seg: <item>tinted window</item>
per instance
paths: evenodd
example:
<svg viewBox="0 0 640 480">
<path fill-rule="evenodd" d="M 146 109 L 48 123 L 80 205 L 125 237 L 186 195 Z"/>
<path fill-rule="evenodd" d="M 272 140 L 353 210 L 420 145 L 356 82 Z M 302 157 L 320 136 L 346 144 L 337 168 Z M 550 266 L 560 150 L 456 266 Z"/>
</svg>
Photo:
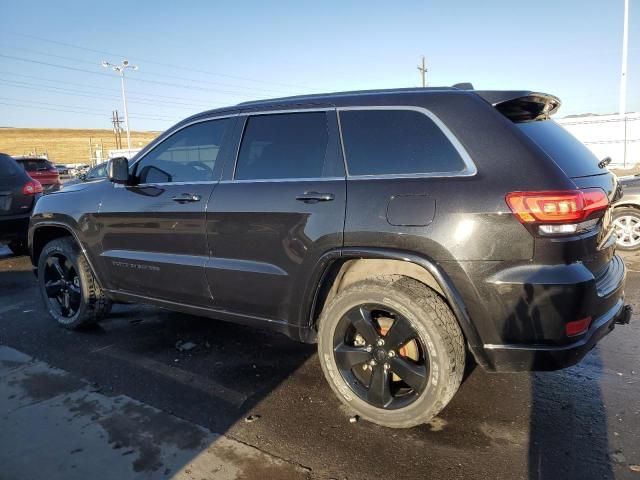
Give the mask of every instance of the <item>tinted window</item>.
<svg viewBox="0 0 640 480">
<path fill-rule="evenodd" d="M 30 172 L 47 170 L 54 167 L 52 164 L 44 159 L 21 159 L 17 161 L 22 165 L 25 170 Z"/>
<path fill-rule="evenodd" d="M 106 168 L 107 170 L 107 162 L 104 163 L 99 165 L 90 170 L 87 175 L 87 178 L 97 178 L 106 177 L 107 173 Z"/>
<path fill-rule="evenodd" d="M 4 177 L 13 176 L 18 173 L 17 166 L 14 160 L 10 156 L 0 154 L 0 177 Z"/>
<path fill-rule="evenodd" d="M 465 164 L 460 155 L 439 127 L 423 113 L 409 110 L 349 110 L 340 112 L 340 120 L 349 175 L 415 174 L 414 173 L 458 172 L 465 169 Z"/>
<path fill-rule="evenodd" d="M 194 124 L 179 131 L 162 142 L 153 149 L 138 163 L 136 171 L 141 183 L 209 181 L 213 179 L 213 170 L 226 132 L 230 123 L 230 119 L 221 119 Z"/>
<path fill-rule="evenodd" d="M 329 137 L 326 113 L 321 112 L 265 115 L 252 116 L 248 119 L 238 158 L 235 175 L 236 179 L 316 178 L 330 175 L 325 170 Z"/>
<path fill-rule="evenodd" d="M 518 128 L 526 134 L 555 161 L 558 166 L 570 177 L 593 175 L 604 173 L 598 166 L 598 159 L 586 146 L 574 137 L 565 129 L 552 120 L 546 120 L 515 124 Z"/>
</svg>

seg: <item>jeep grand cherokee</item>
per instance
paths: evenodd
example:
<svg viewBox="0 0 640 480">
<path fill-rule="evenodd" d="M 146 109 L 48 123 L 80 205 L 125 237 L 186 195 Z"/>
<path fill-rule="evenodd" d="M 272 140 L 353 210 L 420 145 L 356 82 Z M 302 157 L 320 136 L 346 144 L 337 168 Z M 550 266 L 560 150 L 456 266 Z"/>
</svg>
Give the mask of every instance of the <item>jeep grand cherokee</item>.
<svg viewBox="0 0 640 480">
<path fill-rule="evenodd" d="M 616 178 L 580 143 L 549 118 L 561 104 L 555 96 L 527 91 L 478 91 L 453 88 L 429 88 L 324 94 L 247 103 L 194 115 L 169 129 L 132 160 L 116 159 L 109 164 L 109 181 L 77 185 L 40 199 L 30 222 L 30 245 L 42 297 L 53 319 L 70 329 L 103 318 L 113 302 L 142 302 L 213 318 L 274 329 L 302 342 L 317 342 L 320 362 L 328 383 L 341 401 L 366 419 L 390 427 L 409 427 L 429 420 L 449 402 L 461 383 L 467 356 L 486 369 L 496 371 L 558 369 L 579 361 L 615 324 L 628 322 L 630 311 L 624 304 L 625 266 L 615 252 L 616 241 L 609 206 L 621 196 Z"/>
</svg>

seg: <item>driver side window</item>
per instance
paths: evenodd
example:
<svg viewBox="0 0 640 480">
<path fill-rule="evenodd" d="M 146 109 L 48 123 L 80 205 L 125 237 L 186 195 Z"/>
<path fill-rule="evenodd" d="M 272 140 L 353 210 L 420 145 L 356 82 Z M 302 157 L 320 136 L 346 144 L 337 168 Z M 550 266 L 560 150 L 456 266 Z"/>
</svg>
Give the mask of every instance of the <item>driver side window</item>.
<svg viewBox="0 0 640 480">
<path fill-rule="evenodd" d="M 140 183 L 191 182 L 213 180 L 213 170 L 226 132 L 230 124 L 230 119 L 221 119 L 197 123 L 180 130 L 163 141 L 147 154 L 136 166 L 136 173 Z"/>
</svg>

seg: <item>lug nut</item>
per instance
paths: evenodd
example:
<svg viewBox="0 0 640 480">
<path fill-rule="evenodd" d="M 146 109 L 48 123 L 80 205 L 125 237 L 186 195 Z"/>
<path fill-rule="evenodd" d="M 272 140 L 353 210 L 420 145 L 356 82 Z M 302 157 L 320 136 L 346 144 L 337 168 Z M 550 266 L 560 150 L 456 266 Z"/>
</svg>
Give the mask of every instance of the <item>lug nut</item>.
<svg viewBox="0 0 640 480">
<path fill-rule="evenodd" d="M 392 350 L 388 352 L 388 356 L 391 358 L 395 357 L 396 353 L 395 355 L 395 351 Z"/>
<path fill-rule="evenodd" d="M 372 367 L 377 365 L 376 361 L 372 359 L 372 360 L 369 361 L 369 365 Z"/>
<path fill-rule="evenodd" d="M 384 339 L 378 339 L 377 342 L 377 346 L 383 346 L 385 342 L 384 343 Z"/>
<path fill-rule="evenodd" d="M 385 363 L 384 366 L 384 370 L 388 370 L 390 367 L 391 366 L 387 363 Z"/>
<path fill-rule="evenodd" d="M 373 351 L 372 350 L 372 346 L 371 345 L 367 345 L 366 347 L 366 351 L 369 352 Z"/>
</svg>

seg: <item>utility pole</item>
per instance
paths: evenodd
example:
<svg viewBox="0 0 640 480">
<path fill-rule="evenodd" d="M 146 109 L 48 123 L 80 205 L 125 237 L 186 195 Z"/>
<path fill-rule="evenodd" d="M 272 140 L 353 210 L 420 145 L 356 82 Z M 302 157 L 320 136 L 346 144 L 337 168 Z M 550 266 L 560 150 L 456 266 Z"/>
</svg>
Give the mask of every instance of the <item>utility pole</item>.
<svg viewBox="0 0 640 480">
<path fill-rule="evenodd" d="M 112 113 L 112 121 L 116 145 L 116 149 L 122 149 L 122 141 L 121 136 L 122 130 L 121 123 L 122 123 L 117 110 L 113 110 Z"/>
<path fill-rule="evenodd" d="M 424 54 L 421 58 L 421 67 L 420 65 L 417 67 L 421 74 L 422 87 L 425 88 L 427 84 L 426 83 L 426 74 L 428 70 L 426 67 L 426 62 Z"/>
<path fill-rule="evenodd" d="M 127 106 L 126 100 L 125 87 L 125 71 L 128 67 L 135 71 L 138 67 L 130 64 L 128 60 L 124 59 L 121 64 L 115 65 L 103 60 L 101 64 L 104 68 L 113 68 L 111 69 L 120 75 L 121 81 L 121 89 L 122 93 L 124 110 L 126 131 L 127 137 L 127 144 L 130 156 L 131 144 L 130 129 Z"/>
<path fill-rule="evenodd" d="M 623 33 L 622 56 L 622 65 L 620 82 L 619 103 L 619 115 L 624 116 L 626 113 L 626 94 L 627 72 L 628 42 L 629 1 L 630 0 L 624 0 L 624 18 Z"/>
</svg>

